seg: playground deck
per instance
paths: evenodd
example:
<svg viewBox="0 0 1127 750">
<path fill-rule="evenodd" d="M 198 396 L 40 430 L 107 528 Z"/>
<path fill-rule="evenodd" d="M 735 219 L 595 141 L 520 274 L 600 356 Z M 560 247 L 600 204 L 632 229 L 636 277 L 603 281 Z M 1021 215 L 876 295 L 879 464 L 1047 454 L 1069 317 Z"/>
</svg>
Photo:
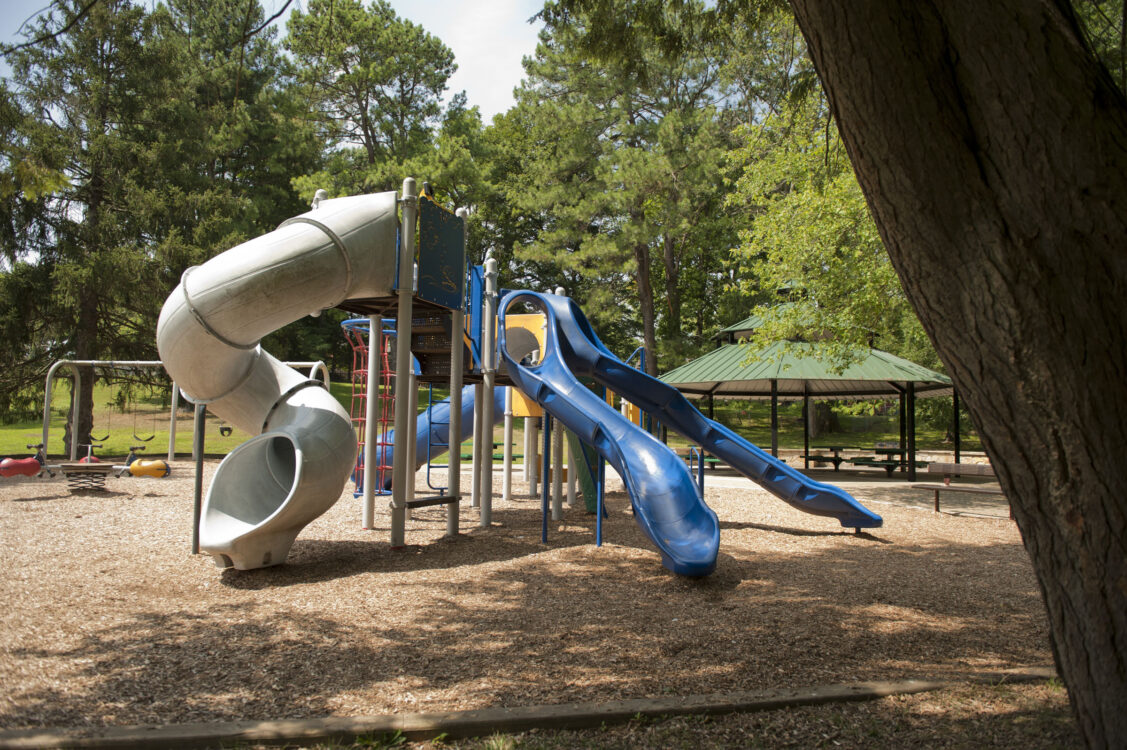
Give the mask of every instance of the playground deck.
<svg viewBox="0 0 1127 750">
<path fill-rule="evenodd" d="M 884 479 L 842 484 L 862 501 L 876 503 L 886 526 L 858 537 L 830 521 L 796 511 L 761 490 L 709 484 L 705 497 L 722 522 L 718 570 L 705 580 L 679 578 L 666 571 L 630 516 L 625 494 L 611 493 L 604 548 L 593 547 L 593 518 L 575 507 L 551 527 L 548 546 L 539 544 L 539 501 L 520 493 L 510 504 L 494 500 L 494 527 L 480 530 L 467 502 L 462 508 L 462 538 L 444 542 L 444 509 L 421 509 L 409 524 L 406 550 L 389 549 L 386 516 L 378 516 L 375 532 L 359 530 L 359 505 L 347 490 L 339 503 L 301 533 L 285 566 L 248 572 L 222 571 L 188 554 L 192 474 L 189 462 L 177 462 L 170 479 L 121 478 L 99 493 L 71 494 L 63 483 L 19 478 L 0 484 L 0 594 L 6 606 L 0 618 L 0 680 L 7 687 L 0 727 L 85 726 L 362 715 L 652 697 L 919 677 L 953 679 L 978 672 L 1051 663 L 1043 606 L 1016 528 L 1001 507 L 997 518 L 933 513 L 918 489 Z"/>
</svg>

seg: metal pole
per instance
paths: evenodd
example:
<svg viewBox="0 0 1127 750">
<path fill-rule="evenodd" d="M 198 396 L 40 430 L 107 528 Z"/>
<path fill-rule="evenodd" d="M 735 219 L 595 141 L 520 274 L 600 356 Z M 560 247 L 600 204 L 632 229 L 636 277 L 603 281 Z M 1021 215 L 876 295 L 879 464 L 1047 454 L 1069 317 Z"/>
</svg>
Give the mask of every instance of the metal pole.
<svg viewBox="0 0 1127 750">
<path fill-rule="evenodd" d="M 202 511 L 203 456 L 204 454 L 206 405 L 198 403 L 195 407 L 195 415 L 193 441 L 193 454 L 195 461 L 194 494 L 192 538 L 192 554 L 199 554 L 199 533 Z"/>
<path fill-rule="evenodd" d="M 547 544 L 548 536 L 549 494 L 548 478 L 550 470 L 549 462 L 550 456 L 550 443 L 552 427 L 552 417 L 545 411 L 542 418 L 544 426 L 543 462 L 542 467 L 543 481 L 541 485 L 542 534 L 541 541 Z"/>
<path fill-rule="evenodd" d="M 73 367 L 73 374 L 70 411 L 71 413 L 71 435 L 69 451 L 69 459 L 74 462 L 77 458 L 77 453 L 79 438 L 79 399 L 82 387 L 81 369 L 78 367 Z"/>
<path fill-rule="evenodd" d="M 577 500 L 578 459 L 573 452 L 573 441 L 568 439 L 567 444 L 567 506 L 575 507 Z"/>
<path fill-rule="evenodd" d="M 534 497 L 538 492 L 539 479 L 541 470 L 540 439 L 539 433 L 544 416 L 537 418 L 531 418 L 529 459 L 530 463 L 529 486 L 529 495 Z"/>
<path fill-rule="evenodd" d="M 491 524 L 493 489 L 492 483 L 494 390 L 496 375 L 496 329 L 498 294 L 498 265 L 495 258 L 486 258 L 484 275 L 485 291 L 482 319 L 484 324 L 482 357 L 483 363 L 483 397 L 482 412 L 483 434 L 482 449 L 485 454 L 481 474 L 480 507 L 479 527 L 486 528 Z"/>
<path fill-rule="evenodd" d="M 915 382 L 909 381 L 907 384 L 907 398 L 909 406 L 907 432 L 908 441 L 907 448 L 907 465 L 908 481 L 916 481 L 916 444 L 915 413 L 916 403 Z"/>
<path fill-rule="evenodd" d="M 771 379 L 770 383 L 771 389 L 771 452 L 773 457 L 778 458 L 778 384 L 776 379 Z"/>
<path fill-rule="evenodd" d="M 482 408 L 484 397 L 484 385 L 478 382 L 474 388 L 474 399 L 472 461 L 471 488 L 471 507 L 480 508 L 481 473 L 483 460 L 482 447 L 484 429 Z"/>
<path fill-rule="evenodd" d="M 953 404 L 953 421 L 954 443 L 954 463 L 960 463 L 961 459 L 960 415 L 960 406 L 958 392 L 954 387 L 952 392 Z"/>
<path fill-rule="evenodd" d="M 554 466 L 552 473 L 552 520 L 557 521 L 563 519 L 562 500 L 563 449 L 563 432 L 565 428 L 561 425 L 557 425 L 553 431 L 552 440 L 552 462 Z"/>
<path fill-rule="evenodd" d="M 504 502 L 511 502 L 512 486 L 513 452 L 512 448 L 513 438 L 513 424 L 514 420 L 512 408 L 512 386 L 505 388 L 504 435 L 504 454 L 502 498 Z"/>
<path fill-rule="evenodd" d="M 366 388 L 363 475 L 362 528 L 366 530 L 374 528 L 375 502 L 376 486 L 379 474 L 378 467 L 382 461 L 378 444 L 377 423 L 380 392 L 380 363 L 382 351 L 382 315 L 369 315 L 368 355 L 366 375 Z"/>
<path fill-rule="evenodd" d="M 418 408 L 420 388 L 416 374 L 412 366 L 409 382 L 408 392 L 411 399 L 410 416 L 408 420 L 409 436 L 408 446 L 407 481 L 407 491 L 406 498 L 407 502 L 414 500 L 415 496 L 417 468 L 419 465 L 417 453 L 418 439 Z M 406 516 L 411 517 L 409 508 L 406 512 Z"/>
<path fill-rule="evenodd" d="M 532 417 L 525 417 L 523 420 L 523 446 L 522 477 L 523 481 L 530 482 L 533 470 L 531 461 L 532 451 L 530 445 L 532 430 Z"/>
<path fill-rule="evenodd" d="M 179 388 L 174 380 L 172 386 L 168 451 L 168 462 L 175 461 L 176 450 L 175 446 L 177 426 L 177 416 L 179 405 Z"/>
<path fill-rule="evenodd" d="M 553 462 L 554 466 L 552 492 L 552 519 L 557 521 L 563 519 L 563 511 L 562 507 L 563 497 L 563 479 L 564 463 L 563 456 L 564 428 L 561 424 L 554 430 L 553 441 Z M 565 290 L 562 286 L 555 289 L 555 294 L 562 297 L 567 295 Z M 627 410 L 627 403 L 623 399 L 623 409 Z"/>
<path fill-rule="evenodd" d="M 202 460 L 202 439 L 198 436 L 201 432 L 206 430 L 206 409 L 201 411 L 198 404 L 194 410 L 193 431 L 193 439 L 192 460 L 197 462 Z"/>
<path fill-rule="evenodd" d="M 459 300 L 459 305 L 452 313 L 451 319 L 450 412 L 448 440 L 450 448 L 448 458 L 448 493 L 453 499 L 447 506 L 447 536 L 456 536 L 459 532 L 459 520 L 461 489 L 461 473 L 462 397 L 464 358 L 464 346 L 463 341 L 464 321 L 463 300 Z M 456 213 L 463 221 L 463 253 L 457 264 L 463 276 L 463 297 L 464 293 L 466 226 L 469 211 L 465 208 L 459 208 Z"/>
<path fill-rule="evenodd" d="M 810 437 L 810 403 L 808 382 L 804 380 L 803 387 L 804 390 L 802 415 L 804 430 L 804 469 L 809 471 Z"/>
<path fill-rule="evenodd" d="M 393 481 L 391 511 L 391 547 L 402 547 L 405 543 L 405 530 L 407 490 L 409 420 L 413 411 L 409 402 L 410 392 L 407 387 L 412 369 L 411 347 L 415 242 L 415 226 L 418 203 L 415 180 L 407 177 L 403 182 L 401 204 L 401 242 L 399 259 L 396 358 L 396 378 L 395 443 L 393 461 Z"/>
<path fill-rule="evenodd" d="M 900 406 L 899 421 L 899 448 L 901 451 L 905 450 L 907 439 L 907 390 L 900 390 L 899 402 Z"/>
<path fill-rule="evenodd" d="M 595 500 L 596 514 L 596 546 L 601 547 L 603 542 L 603 520 L 606 513 L 605 506 L 605 486 L 606 478 L 605 474 L 606 464 L 605 460 L 599 455 L 596 462 L 596 496 Z"/>
</svg>

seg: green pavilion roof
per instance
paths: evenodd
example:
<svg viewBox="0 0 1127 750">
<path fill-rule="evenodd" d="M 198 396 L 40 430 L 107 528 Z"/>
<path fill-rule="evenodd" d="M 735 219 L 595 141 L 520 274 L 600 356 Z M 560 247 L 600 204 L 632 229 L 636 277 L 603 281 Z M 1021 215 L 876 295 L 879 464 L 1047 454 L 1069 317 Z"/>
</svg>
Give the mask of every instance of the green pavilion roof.
<svg viewBox="0 0 1127 750">
<path fill-rule="evenodd" d="M 757 315 L 751 315 L 743 320 L 720 330 L 721 334 L 745 332 L 749 332 L 759 328 L 763 325 L 763 319 Z"/>
<path fill-rule="evenodd" d="M 756 352 L 741 344 L 728 344 L 661 376 L 661 380 L 688 394 L 751 398 L 771 398 L 771 380 L 777 381 L 778 397 L 783 400 L 801 399 L 805 395 L 822 399 L 849 399 L 897 397 L 906 390 L 908 382 L 915 384 L 916 395 L 922 397 L 952 395 L 952 382 L 947 376 L 882 351 L 870 349 L 863 360 L 838 373 L 815 355 L 818 344 L 780 342 Z M 740 331 L 753 317 L 728 328 Z"/>
</svg>

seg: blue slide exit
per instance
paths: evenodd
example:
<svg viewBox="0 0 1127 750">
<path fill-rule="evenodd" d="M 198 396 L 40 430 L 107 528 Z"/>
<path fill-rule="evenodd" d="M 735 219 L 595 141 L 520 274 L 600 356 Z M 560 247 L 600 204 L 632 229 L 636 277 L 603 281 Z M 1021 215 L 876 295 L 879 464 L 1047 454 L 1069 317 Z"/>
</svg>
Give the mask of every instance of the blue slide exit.
<svg viewBox="0 0 1127 750">
<path fill-rule="evenodd" d="M 704 576 L 714 571 L 719 547 L 719 523 L 716 514 L 705 505 L 697 485 L 684 462 L 658 440 L 623 417 L 596 394 L 580 383 L 573 371 L 577 362 L 583 363 L 583 353 L 594 346 L 578 326 L 565 298 L 522 291 L 508 294 L 500 305 L 499 348 L 511 377 L 520 389 L 583 441 L 596 449 L 617 471 L 626 485 L 637 523 L 660 551 L 663 565 L 675 573 L 687 576 Z M 526 299 L 544 307 L 548 319 L 545 350 L 539 365 L 522 365 L 508 354 L 505 335 L 505 312 L 509 306 Z"/>
<path fill-rule="evenodd" d="M 811 514 L 836 518 L 844 527 L 873 528 L 882 526 L 882 518 L 864 507 L 845 491 L 835 486 L 815 481 L 761 450 L 728 428 L 704 416 L 675 388 L 622 363 L 601 343 L 578 306 L 568 298 L 551 295 L 540 295 L 543 304 L 550 309 L 559 329 L 563 356 L 574 375 L 590 377 L 650 413 L 660 422 L 702 447 L 795 508 Z"/>
</svg>

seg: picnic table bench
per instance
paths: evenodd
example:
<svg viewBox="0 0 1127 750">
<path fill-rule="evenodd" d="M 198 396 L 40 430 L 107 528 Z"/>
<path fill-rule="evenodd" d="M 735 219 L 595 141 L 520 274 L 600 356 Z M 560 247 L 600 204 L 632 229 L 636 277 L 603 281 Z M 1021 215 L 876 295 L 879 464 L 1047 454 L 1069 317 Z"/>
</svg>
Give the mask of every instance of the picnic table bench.
<svg viewBox="0 0 1127 750">
<path fill-rule="evenodd" d="M 913 484 L 912 488 L 933 490 L 934 494 L 934 510 L 939 513 L 940 507 L 940 493 L 944 491 L 998 495 L 1005 495 L 1000 487 L 993 485 L 971 484 L 952 484 L 951 479 L 955 476 L 982 477 L 995 477 L 994 469 L 989 464 L 945 463 L 936 462 L 928 465 L 926 470 L 928 474 L 943 476 L 943 483 L 927 483 Z"/>
</svg>

